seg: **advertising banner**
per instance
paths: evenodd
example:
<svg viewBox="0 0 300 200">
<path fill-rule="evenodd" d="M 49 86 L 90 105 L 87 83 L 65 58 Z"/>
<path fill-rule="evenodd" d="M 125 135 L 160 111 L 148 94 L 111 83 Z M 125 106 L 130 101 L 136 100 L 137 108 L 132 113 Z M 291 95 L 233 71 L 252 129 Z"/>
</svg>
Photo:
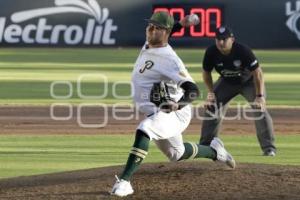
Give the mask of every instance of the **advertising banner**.
<svg viewBox="0 0 300 200">
<path fill-rule="evenodd" d="M 170 12 L 177 21 L 188 14 L 197 14 L 201 20 L 199 25 L 183 29 L 173 34 L 170 42 L 173 46 L 190 47 L 205 47 L 213 42 L 216 28 L 224 24 L 230 26 L 233 30 L 236 38 L 254 48 L 298 48 L 300 44 L 300 0 L 278 0 L 274 1 L 262 0 L 245 1 L 231 0 L 224 1 L 218 0 L 203 1 L 195 0 L 180 0 L 176 1 L 170 0 L 128 0 L 124 1 L 118 0 L 32 0 L 28 1 L 20 0 L 1 0 L 0 5 L 0 45 L 10 47 L 112 47 L 141 46 L 145 41 L 145 29 L 147 25 L 145 19 L 149 18 L 153 12 L 162 10 Z"/>
</svg>

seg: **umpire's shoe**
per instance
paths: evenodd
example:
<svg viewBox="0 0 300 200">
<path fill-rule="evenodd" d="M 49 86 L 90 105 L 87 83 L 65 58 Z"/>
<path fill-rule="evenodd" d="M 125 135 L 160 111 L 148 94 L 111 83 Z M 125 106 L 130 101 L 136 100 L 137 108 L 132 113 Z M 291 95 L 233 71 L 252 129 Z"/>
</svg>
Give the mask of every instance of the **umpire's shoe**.
<svg viewBox="0 0 300 200">
<path fill-rule="evenodd" d="M 235 168 L 235 161 L 233 157 L 232 157 L 230 153 L 228 153 L 224 147 L 224 145 L 222 141 L 218 138 L 216 137 L 215 136 L 210 145 L 210 147 L 216 151 L 217 155 L 216 159 L 219 161 L 226 163 L 229 167 L 234 168 Z"/>
<path fill-rule="evenodd" d="M 128 195 L 133 194 L 134 191 L 129 181 L 128 181 L 121 179 L 120 181 L 116 175 L 116 182 L 113 187 L 111 193 L 111 195 L 115 195 L 120 197 L 124 197 Z"/>
<path fill-rule="evenodd" d="M 263 156 L 269 156 L 273 157 L 277 155 L 276 154 L 275 150 L 271 149 L 267 149 L 269 150 L 264 151 Z"/>
</svg>

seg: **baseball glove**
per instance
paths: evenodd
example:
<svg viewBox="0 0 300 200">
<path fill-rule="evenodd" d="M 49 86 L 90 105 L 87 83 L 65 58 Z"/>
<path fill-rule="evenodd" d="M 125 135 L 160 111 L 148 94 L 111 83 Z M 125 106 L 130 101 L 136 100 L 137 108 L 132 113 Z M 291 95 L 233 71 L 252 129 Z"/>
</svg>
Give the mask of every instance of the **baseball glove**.
<svg viewBox="0 0 300 200">
<path fill-rule="evenodd" d="M 170 112 L 171 111 L 170 105 L 171 107 L 174 102 L 176 103 L 170 96 L 169 90 L 167 85 L 164 81 L 158 83 L 154 83 L 150 93 L 150 101 L 160 108 L 166 112 Z"/>
</svg>

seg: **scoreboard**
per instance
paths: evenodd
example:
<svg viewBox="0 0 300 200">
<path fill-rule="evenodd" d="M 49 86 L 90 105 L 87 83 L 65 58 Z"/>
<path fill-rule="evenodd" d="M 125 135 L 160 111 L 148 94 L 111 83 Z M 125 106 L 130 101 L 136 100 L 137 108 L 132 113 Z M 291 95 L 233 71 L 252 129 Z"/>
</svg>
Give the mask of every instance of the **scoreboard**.
<svg viewBox="0 0 300 200">
<path fill-rule="evenodd" d="M 221 26 L 224 22 L 224 9 L 223 5 L 215 5 L 211 6 L 203 4 L 153 4 L 153 12 L 163 11 L 167 11 L 173 16 L 175 20 L 179 21 L 181 19 L 186 15 L 193 14 L 197 14 L 200 20 L 200 22 L 198 25 L 187 28 L 183 28 L 179 31 L 175 33 L 171 36 L 179 38 L 183 37 L 188 38 L 188 37 L 193 38 L 208 38 L 215 37 L 215 33 L 217 28 Z"/>
</svg>

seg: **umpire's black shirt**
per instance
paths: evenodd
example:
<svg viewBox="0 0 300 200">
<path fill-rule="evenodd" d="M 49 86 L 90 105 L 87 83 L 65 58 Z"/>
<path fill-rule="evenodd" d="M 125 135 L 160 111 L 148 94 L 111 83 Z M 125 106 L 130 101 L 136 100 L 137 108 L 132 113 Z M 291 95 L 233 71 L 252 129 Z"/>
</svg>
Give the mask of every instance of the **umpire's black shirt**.
<svg viewBox="0 0 300 200">
<path fill-rule="evenodd" d="M 210 72 L 214 69 L 220 74 L 221 78 L 230 83 L 235 84 L 239 84 L 244 83 L 250 80 L 252 80 L 252 76 L 251 72 L 259 67 L 258 61 L 253 53 L 250 48 L 240 43 L 234 42 L 231 50 L 230 54 L 226 55 L 221 54 L 215 45 L 208 47 L 205 53 L 203 61 L 203 70 Z"/>
</svg>

